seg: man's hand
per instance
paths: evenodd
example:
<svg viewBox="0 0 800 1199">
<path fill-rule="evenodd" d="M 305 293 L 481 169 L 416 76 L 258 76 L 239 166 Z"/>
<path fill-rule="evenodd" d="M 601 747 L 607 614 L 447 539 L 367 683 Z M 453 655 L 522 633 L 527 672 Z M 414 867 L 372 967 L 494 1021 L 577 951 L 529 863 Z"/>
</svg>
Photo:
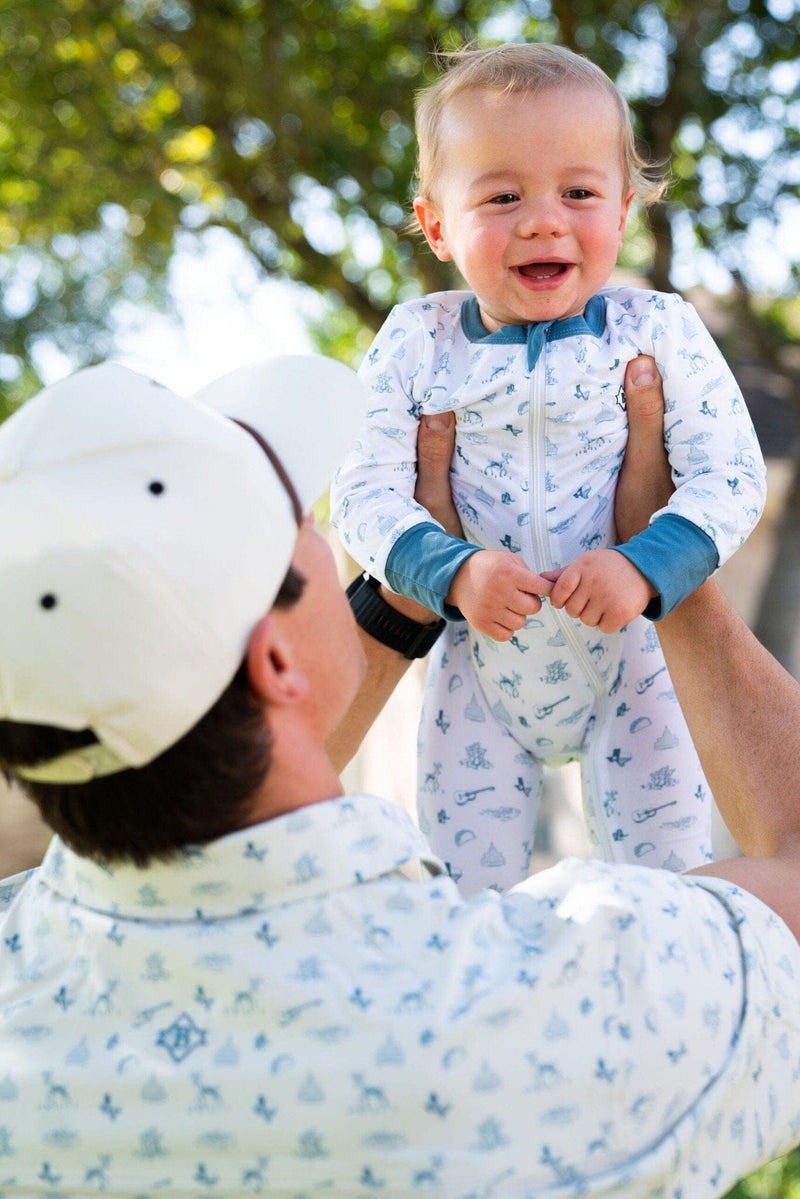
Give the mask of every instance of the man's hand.
<svg viewBox="0 0 800 1199">
<path fill-rule="evenodd" d="M 417 446 L 417 482 L 415 488 L 415 498 L 452 536 L 463 537 L 463 530 L 452 497 L 449 469 L 455 446 L 455 419 L 452 411 L 439 414 L 425 415 L 420 418 Z M 380 595 L 394 608 L 402 614 L 420 623 L 427 624 L 436 621 L 435 614 L 412 599 L 395 593 L 382 586 Z"/>
<path fill-rule="evenodd" d="M 417 479 L 414 496 L 417 502 L 421 505 L 451 534 L 463 538 L 463 531 L 457 511 L 453 502 L 449 470 L 455 447 L 455 417 L 453 411 L 421 416 L 419 425 L 417 445 Z"/>
<path fill-rule="evenodd" d="M 520 557 L 509 552 L 480 550 L 465 560 L 454 575 L 447 601 L 458 607 L 473 628 L 498 641 L 506 641 L 524 625 L 528 616 L 539 612 L 542 605 L 540 597 L 550 593 L 552 583 L 547 579 L 531 572 Z"/>
<path fill-rule="evenodd" d="M 653 359 L 643 355 L 628 363 L 625 378 L 625 389 L 629 431 L 627 445 L 616 488 L 615 505 L 615 522 L 620 541 L 625 542 L 647 527 L 652 514 L 666 505 L 674 489 L 664 443 L 664 405 L 662 384 Z"/>
<path fill-rule="evenodd" d="M 554 608 L 564 608 L 571 617 L 578 619 L 585 625 L 599 628 L 602 633 L 614 633 L 643 612 L 649 600 L 656 595 L 655 589 L 638 569 L 623 555 L 610 548 L 585 552 L 562 571 L 544 572 L 544 577 L 554 582 L 549 601 Z"/>
</svg>

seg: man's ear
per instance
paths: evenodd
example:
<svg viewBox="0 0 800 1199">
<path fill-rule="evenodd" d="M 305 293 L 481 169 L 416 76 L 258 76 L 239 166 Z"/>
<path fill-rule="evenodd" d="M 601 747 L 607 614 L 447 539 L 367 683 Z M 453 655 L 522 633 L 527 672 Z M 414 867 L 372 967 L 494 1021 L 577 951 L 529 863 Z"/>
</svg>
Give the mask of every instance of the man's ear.
<svg viewBox="0 0 800 1199">
<path fill-rule="evenodd" d="M 430 247 L 436 256 L 442 261 L 450 261 L 452 256 L 447 247 L 445 239 L 443 223 L 437 207 L 431 199 L 418 196 L 413 201 L 414 212 L 421 229 Z"/>
<path fill-rule="evenodd" d="M 304 698 L 308 692 L 308 680 L 305 673 L 297 668 L 293 658 L 291 640 L 281 629 L 280 621 L 270 613 L 263 616 L 252 631 L 248 644 L 246 656 L 249 682 L 254 694 L 268 705 L 277 706 L 291 705 Z"/>
</svg>

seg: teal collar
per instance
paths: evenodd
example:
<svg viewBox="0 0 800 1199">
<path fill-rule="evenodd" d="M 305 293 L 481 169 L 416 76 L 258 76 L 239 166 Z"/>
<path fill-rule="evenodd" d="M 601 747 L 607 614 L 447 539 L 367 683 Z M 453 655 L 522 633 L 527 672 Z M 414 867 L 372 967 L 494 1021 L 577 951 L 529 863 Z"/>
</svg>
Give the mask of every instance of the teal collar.
<svg viewBox="0 0 800 1199">
<path fill-rule="evenodd" d="M 605 329 L 605 296 L 598 294 L 591 297 L 586 306 L 584 314 L 551 321 L 536 322 L 526 325 L 507 325 L 490 334 L 484 326 L 476 297 L 472 296 L 463 302 L 461 312 L 462 326 L 465 334 L 470 341 L 486 344 L 527 344 L 527 359 L 528 371 L 533 370 L 540 356 L 546 340 L 556 340 L 582 334 L 601 337 Z"/>
</svg>

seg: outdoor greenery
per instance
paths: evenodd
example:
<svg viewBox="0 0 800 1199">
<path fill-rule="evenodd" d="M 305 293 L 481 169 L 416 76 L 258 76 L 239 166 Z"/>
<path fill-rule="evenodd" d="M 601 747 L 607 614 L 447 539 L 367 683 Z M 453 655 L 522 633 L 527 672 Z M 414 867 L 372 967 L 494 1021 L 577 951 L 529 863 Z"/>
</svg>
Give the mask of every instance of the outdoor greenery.
<svg viewBox="0 0 800 1199">
<path fill-rule="evenodd" d="M 412 93 L 436 71 L 430 53 L 477 37 L 558 40 L 588 54 L 617 79 L 635 109 L 640 136 L 656 160 L 673 163 L 671 196 L 628 238 L 627 260 L 667 289 L 677 246 L 708 255 L 728 271 L 739 303 L 758 316 L 759 338 L 777 347 L 800 328 L 800 303 L 792 297 L 800 268 L 800 243 L 788 245 L 787 222 L 797 220 L 800 191 L 800 82 L 796 0 L 659 0 L 335 0 L 0 0 L 0 314 L 2 403 L 12 404 L 39 384 L 42 340 L 57 343 L 75 363 L 106 355 L 120 304 L 165 301 L 166 266 L 177 248 L 220 227 L 241 242 L 266 275 L 305 283 L 327 300 L 322 345 L 343 358 L 356 358 L 394 300 L 447 283 L 452 277 L 405 229 L 414 166 Z"/>
<path fill-rule="evenodd" d="M 800 1149 L 770 1164 L 741 1182 L 729 1193 L 726 1199 L 800 1199 Z"/>
<path fill-rule="evenodd" d="M 451 283 L 452 275 L 406 229 L 415 158 L 412 124 L 413 91 L 436 73 L 432 52 L 477 38 L 557 40 L 588 54 L 616 78 L 633 106 L 639 134 L 654 160 L 671 164 L 673 183 L 668 199 L 630 227 L 623 259 L 662 289 L 712 277 L 724 283 L 728 335 L 723 348 L 765 363 L 796 396 L 800 382 L 800 238 L 800 107 L 799 0 L 310 0 L 0 0 L 0 417 L 38 387 L 55 347 L 69 366 L 107 357 L 122 319 L 148 305 L 170 306 L 168 265 L 180 251 L 211 238 L 233 238 L 265 278 L 295 281 L 317 297 L 315 339 L 324 351 L 356 363 L 393 301 Z M 795 609 L 800 587 L 800 474 L 798 470 L 756 632 L 787 667 L 800 674 L 800 628 Z"/>
<path fill-rule="evenodd" d="M 558 40 L 591 57 L 616 78 L 633 106 L 639 135 L 655 160 L 671 163 L 673 183 L 667 201 L 636 222 L 626 244 L 626 261 L 663 289 L 724 271 L 733 335 L 796 385 L 800 376 L 800 238 L 800 0 L 287 0 L 0 0 L 0 417 L 41 384 L 46 346 L 55 346 L 74 366 L 97 360 L 111 352 L 115 327 L 127 306 L 170 305 L 167 269 L 174 254 L 217 229 L 239 241 L 266 277 L 299 282 L 322 297 L 324 314 L 315 331 L 321 349 L 356 362 L 392 302 L 453 282 L 446 269 L 405 229 L 414 170 L 413 91 L 436 73 L 431 52 L 477 38 Z M 800 1199 L 800 1155 L 795 1154 L 735 1188 L 731 1199 Z M 783 548 L 797 559 L 800 542 L 793 525 Z M 788 575 L 785 555 L 781 568 L 797 596 L 800 560 Z M 790 503 L 800 516 L 800 486 Z M 774 611 L 764 627 L 779 628 Z"/>
</svg>

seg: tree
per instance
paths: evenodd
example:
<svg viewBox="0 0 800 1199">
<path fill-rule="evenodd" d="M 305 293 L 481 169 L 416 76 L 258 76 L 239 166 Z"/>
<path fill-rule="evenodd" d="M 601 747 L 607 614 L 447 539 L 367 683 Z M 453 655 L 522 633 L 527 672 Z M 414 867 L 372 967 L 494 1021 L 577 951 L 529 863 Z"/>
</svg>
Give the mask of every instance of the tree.
<svg viewBox="0 0 800 1199">
<path fill-rule="evenodd" d="M 177 0 L 43 0 L 34 7 L 5 3 L 0 8 L 0 230 L 0 245 L 6 249 L 3 343 L 20 368 L 35 369 L 37 343 L 47 334 L 79 361 L 102 351 L 114 299 L 157 295 L 169 259 L 181 237 L 217 225 L 240 239 L 267 274 L 299 279 L 334 300 L 347 335 L 362 325 L 375 327 L 403 277 L 413 277 L 413 243 L 401 230 L 414 151 L 409 127 L 412 93 L 437 35 L 468 36 L 470 27 L 452 4 L 426 16 L 405 0 L 374 6 L 325 0 L 223 0 L 195 5 Z M 423 258 L 416 268 L 423 287 L 431 284 L 437 265 Z"/>
<path fill-rule="evenodd" d="M 797 196 L 797 171 L 790 161 L 799 136 L 791 104 L 798 91 L 796 1 L 668 0 L 643 5 L 633 0 L 298 0 L 38 0 L 35 6 L 0 0 L 0 239 L 4 293 L 0 319 L 6 356 L 0 362 L 7 403 L 34 385 L 43 338 L 56 342 L 76 362 L 105 354 L 116 299 L 162 300 L 166 264 L 182 240 L 219 226 L 241 241 L 267 275 L 300 280 L 328 298 L 328 347 L 355 356 L 396 298 L 447 284 L 451 276 L 404 228 L 414 163 L 412 108 L 414 88 L 433 75 L 431 50 L 460 44 L 477 35 L 559 40 L 591 56 L 619 81 L 634 105 L 641 134 L 657 159 L 675 158 L 675 184 L 670 203 L 653 212 L 652 233 L 632 238 L 630 253 L 660 287 L 669 287 L 676 234 L 690 236 L 748 279 L 744 247 L 755 220 L 776 219 Z"/>
<path fill-rule="evenodd" d="M 731 309 L 735 340 L 753 339 L 797 390 L 799 371 L 785 355 L 798 327 L 798 307 L 787 299 L 799 278 L 800 246 L 784 234 L 798 218 L 800 182 L 800 74 L 796 0 L 431 0 L 37 0 L 36 5 L 0 0 L 0 415 L 36 388 L 54 346 L 75 366 L 109 354 L 119 303 L 167 303 L 166 268 L 177 249 L 211 229 L 223 229 L 242 244 L 265 276 L 300 281 L 324 299 L 325 320 L 316 331 L 321 348 L 348 360 L 359 358 L 391 302 L 452 283 L 450 271 L 419 246 L 405 225 L 414 167 L 413 90 L 436 73 L 430 52 L 478 37 L 558 40 L 594 58 L 619 84 L 633 105 L 639 132 L 655 160 L 674 163 L 672 194 L 627 237 L 627 259 L 663 290 L 682 283 L 688 262 L 725 269 L 738 301 Z M 800 524 L 800 473 L 795 521 L 786 528 L 758 628 L 768 645 L 787 665 L 799 651 L 789 642 L 795 614 L 779 598 L 800 594 L 800 564 L 792 550 Z M 761 297 L 767 281 L 775 297 L 765 305 Z"/>
</svg>

